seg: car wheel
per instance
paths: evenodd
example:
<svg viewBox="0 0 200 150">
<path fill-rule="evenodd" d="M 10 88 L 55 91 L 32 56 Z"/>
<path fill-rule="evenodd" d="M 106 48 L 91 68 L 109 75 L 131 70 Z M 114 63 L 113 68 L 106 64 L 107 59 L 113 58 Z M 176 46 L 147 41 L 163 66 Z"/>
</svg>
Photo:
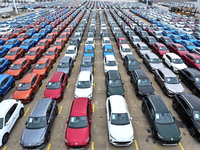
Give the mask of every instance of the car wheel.
<svg viewBox="0 0 200 150">
<path fill-rule="evenodd" d="M 49 131 L 46 138 L 46 142 L 47 144 L 50 140 L 50 131 Z"/>
<path fill-rule="evenodd" d="M 11 88 L 14 88 L 15 86 L 15 82 L 13 82 L 11 86 Z"/>
<path fill-rule="evenodd" d="M 42 79 L 39 84 L 39 87 L 43 86 L 42 85 Z"/>
<path fill-rule="evenodd" d="M 157 82 L 156 76 L 154 74 L 154 80 Z"/>
<path fill-rule="evenodd" d="M 145 113 L 144 103 L 143 105 L 142 103 L 142 112 Z"/>
<path fill-rule="evenodd" d="M 190 127 L 189 130 L 190 135 L 193 137 L 197 136 L 196 135 L 196 132 L 194 128 L 195 127 Z"/>
<path fill-rule="evenodd" d="M 156 138 L 157 134 L 155 130 L 153 128 L 152 130 L 152 134 L 153 138 Z"/>
<path fill-rule="evenodd" d="M 192 91 L 193 94 L 196 95 L 197 95 L 197 89 L 193 88 Z"/>
<path fill-rule="evenodd" d="M 56 106 L 55 113 L 56 117 L 58 114 L 58 106 Z"/>
<path fill-rule="evenodd" d="M 31 94 L 31 96 L 30 100 L 32 101 L 34 98 L 34 94 Z"/>
<path fill-rule="evenodd" d="M 7 143 L 9 138 L 9 134 L 7 133 L 3 136 L 2 143 L 3 145 Z"/>
<path fill-rule="evenodd" d="M 19 114 L 20 119 L 24 114 L 24 108 L 21 108 Z"/>
<path fill-rule="evenodd" d="M 166 88 L 163 89 L 164 94 L 168 96 L 168 92 Z"/>
<path fill-rule="evenodd" d="M 1 94 L 0 97 L 0 103 L 3 99 L 3 96 Z"/>
<path fill-rule="evenodd" d="M 20 76 L 20 78 L 22 78 L 24 74 L 25 73 L 21 73 Z"/>
<path fill-rule="evenodd" d="M 172 107 L 176 112 L 177 110 L 177 103 L 173 101 Z"/>
</svg>

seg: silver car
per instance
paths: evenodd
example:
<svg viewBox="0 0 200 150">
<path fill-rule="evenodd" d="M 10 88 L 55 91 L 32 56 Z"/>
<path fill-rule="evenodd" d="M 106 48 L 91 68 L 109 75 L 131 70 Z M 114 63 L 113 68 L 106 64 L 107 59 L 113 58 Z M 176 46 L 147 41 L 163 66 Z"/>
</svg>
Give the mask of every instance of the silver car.
<svg viewBox="0 0 200 150">
<path fill-rule="evenodd" d="M 145 43 L 141 42 L 139 43 L 137 43 L 135 49 L 139 56 L 142 57 L 143 57 L 145 53 L 150 52 L 151 52 L 149 48 Z"/>
<path fill-rule="evenodd" d="M 80 66 L 81 66 L 80 71 L 90 71 L 93 75 L 94 71 L 94 65 L 93 58 L 90 56 L 83 56 L 83 58 L 82 62 Z"/>
<path fill-rule="evenodd" d="M 170 97 L 171 97 L 175 94 L 181 93 L 184 92 L 184 89 L 181 83 L 180 82 L 180 81 L 175 74 L 176 73 L 173 73 L 170 69 L 166 68 L 162 68 L 155 70 L 154 78 L 155 80 L 163 90 L 163 93 Z"/>
<path fill-rule="evenodd" d="M 72 74 L 71 73 L 73 66 L 73 59 L 69 56 L 65 56 L 63 57 L 62 57 L 59 63 L 58 63 L 56 72 L 62 72 L 66 73 L 68 77 Z"/>
</svg>

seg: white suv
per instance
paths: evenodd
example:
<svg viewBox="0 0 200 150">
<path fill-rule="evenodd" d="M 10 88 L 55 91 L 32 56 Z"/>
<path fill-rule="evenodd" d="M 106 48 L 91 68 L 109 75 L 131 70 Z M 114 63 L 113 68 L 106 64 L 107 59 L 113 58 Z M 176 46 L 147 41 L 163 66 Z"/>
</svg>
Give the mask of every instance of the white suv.
<svg viewBox="0 0 200 150">
<path fill-rule="evenodd" d="M 106 55 L 104 58 L 104 73 L 105 73 L 110 70 L 118 70 L 118 68 L 116 60 L 114 55 Z"/>
</svg>

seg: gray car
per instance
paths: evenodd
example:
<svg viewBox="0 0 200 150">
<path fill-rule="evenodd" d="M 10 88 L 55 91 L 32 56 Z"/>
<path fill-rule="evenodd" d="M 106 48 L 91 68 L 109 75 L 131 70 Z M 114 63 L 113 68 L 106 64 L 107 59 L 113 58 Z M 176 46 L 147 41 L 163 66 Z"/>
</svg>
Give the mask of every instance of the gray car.
<svg viewBox="0 0 200 150">
<path fill-rule="evenodd" d="M 24 150 L 25 149 L 40 149 L 42 148 L 49 142 L 50 138 L 50 130 L 55 117 L 57 116 L 58 112 L 58 108 L 55 100 L 48 98 L 41 98 L 43 99 L 39 99 L 32 112 L 27 122 L 26 123 L 26 127 L 21 137 L 20 143 Z"/>
<path fill-rule="evenodd" d="M 63 56 L 57 66 L 57 70 L 55 71 L 59 72 L 63 72 L 66 73 L 68 77 L 72 74 L 71 73 L 73 66 L 73 59 L 69 56 L 64 56 L 64 58 Z"/>
<path fill-rule="evenodd" d="M 164 66 L 162 62 L 158 56 L 154 53 L 150 52 L 146 53 L 145 53 L 143 57 L 143 62 L 146 66 L 147 68 L 150 72 L 154 72 L 155 70 L 160 68 L 164 68 Z"/>
<path fill-rule="evenodd" d="M 135 49 L 139 56 L 142 57 L 143 57 L 144 54 L 151 51 L 150 50 L 149 48 L 145 43 L 141 42 L 139 43 L 137 43 Z"/>
<path fill-rule="evenodd" d="M 175 74 L 176 73 L 173 73 L 170 69 L 166 68 L 161 68 L 156 70 L 155 71 L 154 78 L 155 80 L 160 86 L 163 90 L 163 93 L 170 97 L 171 97 L 175 94 L 181 93 L 184 92 L 184 89 L 181 83 L 180 82 L 180 81 Z"/>
<path fill-rule="evenodd" d="M 93 75 L 94 71 L 94 65 L 93 58 L 90 56 L 84 56 L 82 62 L 80 66 L 81 66 L 80 71 L 90 71 Z"/>
<path fill-rule="evenodd" d="M 130 36 L 131 44 L 133 47 L 136 47 L 136 44 L 142 42 L 140 38 L 137 36 L 132 36 L 131 38 Z"/>
</svg>

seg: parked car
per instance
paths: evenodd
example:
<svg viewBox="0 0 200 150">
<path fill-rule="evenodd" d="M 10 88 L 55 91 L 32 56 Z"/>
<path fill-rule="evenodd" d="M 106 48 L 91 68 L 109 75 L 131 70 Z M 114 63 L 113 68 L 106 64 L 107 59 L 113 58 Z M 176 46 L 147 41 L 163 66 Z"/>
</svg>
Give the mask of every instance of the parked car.
<svg viewBox="0 0 200 150">
<path fill-rule="evenodd" d="M 65 56 L 68 56 L 72 58 L 73 60 L 74 61 L 75 61 L 78 54 L 78 50 L 76 46 L 74 45 L 69 45 L 67 48 L 66 53 L 65 51 Z"/>
<path fill-rule="evenodd" d="M 105 73 L 110 70 L 118 70 L 118 68 L 116 60 L 114 55 L 106 55 L 104 58 L 104 73 Z"/>
<path fill-rule="evenodd" d="M 182 45 L 177 43 L 174 43 L 170 45 L 169 50 L 174 53 L 179 55 L 183 60 L 184 56 L 185 55 L 189 53 L 186 48 Z"/>
<path fill-rule="evenodd" d="M 144 38 L 144 42 L 151 48 L 153 47 L 153 44 L 157 43 L 156 39 L 152 36 L 148 36 Z"/>
<path fill-rule="evenodd" d="M 19 47 L 15 47 L 11 49 L 10 49 L 6 55 L 3 57 L 7 59 L 11 62 L 12 62 L 21 57 L 25 55 L 24 54 L 25 52 L 23 48 Z"/>
<path fill-rule="evenodd" d="M 10 49 L 16 47 L 20 45 L 20 41 L 18 39 L 14 38 L 12 39 L 7 40 L 3 46 L 6 48 Z"/>
<path fill-rule="evenodd" d="M 67 74 L 68 77 L 72 75 L 71 74 L 73 66 L 73 59 L 69 56 L 64 56 L 64 58 L 63 56 L 57 66 L 57 70 L 55 71 L 60 72 L 65 72 L 63 73 Z"/>
<path fill-rule="evenodd" d="M 53 63 L 54 63 L 58 57 L 59 56 L 59 52 L 57 48 L 58 47 L 53 46 L 49 48 L 48 48 L 46 52 L 47 53 L 45 53 L 43 58 L 49 58 L 52 64 Z"/>
<path fill-rule="evenodd" d="M 34 35 L 30 38 L 35 42 L 36 45 L 42 38 L 42 35 L 40 33 L 37 33 L 33 34 Z"/>
<path fill-rule="evenodd" d="M 5 71 L 8 67 L 9 69 L 9 67 L 11 63 L 10 61 L 5 58 L 0 58 L 0 73 L 4 73 L 2 72 Z"/>
<path fill-rule="evenodd" d="M 82 62 L 80 66 L 81 66 L 80 69 L 80 71 L 90 71 L 93 75 L 94 73 L 94 61 L 92 57 L 90 56 L 83 56 Z"/>
<path fill-rule="evenodd" d="M 185 46 L 186 49 L 190 52 L 196 47 L 193 42 L 187 40 L 183 40 L 179 43 L 182 44 L 184 46 Z"/>
<path fill-rule="evenodd" d="M 198 70 L 200 70 L 200 55 L 193 53 L 189 53 L 185 55 L 184 56 L 185 62 L 189 67 L 193 67 L 197 69 Z"/>
<path fill-rule="evenodd" d="M 35 46 L 35 41 L 31 39 L 27 39 L 25 40 L 24 40 L 20 46 L 22 48 L 26 51 L 24 52 L 28 52 L 29 49 Z"/>
<path fill-rule="evenodd" d="M 135 49 L 139 56 L 142 57 L 145 55 L 143 54 L 150 52 L 150 49 L 149 48 L 145 43 L 141 42 L 139 43 L 137 43 Z"/>
<path fill-rule="evenodd" d="M 114 51 L 112 45 L 109 45 L 105 44 L 102 49 L 103 51 L 103 57 L 105 57 L 107 55 L 114 55 Z"/>
<path fill-rule="evenodd" d="M 30 63 L 34 63 L 41 57 L 42 53 L 41 49 L 38 47 L 33 47 L 30 49 L 29 50 L 26 54 L 25 57 L 26 58 L 32 62 Z"/>
<path fill-rule="evenodd" d="M 166 36 L 163 36 L 159 38 L 159 41 L 164 44 L 168 47 L 172 44 L 173 44 L 173 42 L 171 38 Z"/>
<path fill-rule="evenodd" d="M 128 74 L 130 75 L 132 71 L 136 70 L 137 69 L 141 69 L 140 65 L 138 61 L 134 55 L 132 54 L 128 54 L 130 55 L 126 55 L 124 58 L 124 64 Z"/>
<path fill-rule="evenodd" d="M 153 52 L 159 56 L 159 58 L 162 58 L 164 54 L 169 53 L 169 51 L 168 49 L 164 44 L 160 43 L 155 43 L 153 46 Z"/>
<path fill-rule="evenodd" d="M 124 59 L 126 55 L 128 55 L 132 54 L 132 52 L 128 44 L 122 44 L 119 49 L 119 53 L 120 53 L 122 59 Z"/>
</svg>

